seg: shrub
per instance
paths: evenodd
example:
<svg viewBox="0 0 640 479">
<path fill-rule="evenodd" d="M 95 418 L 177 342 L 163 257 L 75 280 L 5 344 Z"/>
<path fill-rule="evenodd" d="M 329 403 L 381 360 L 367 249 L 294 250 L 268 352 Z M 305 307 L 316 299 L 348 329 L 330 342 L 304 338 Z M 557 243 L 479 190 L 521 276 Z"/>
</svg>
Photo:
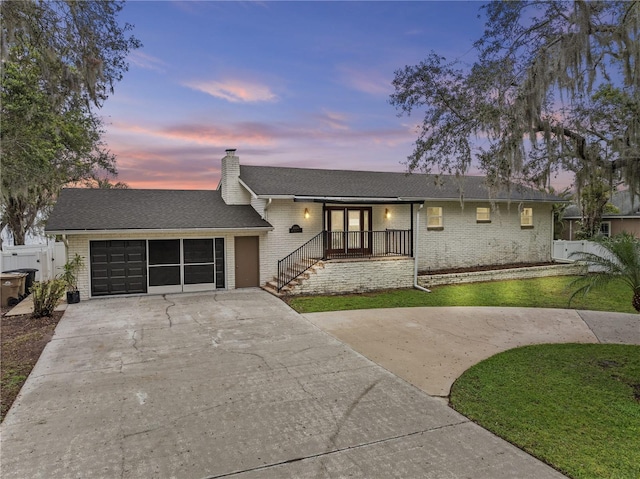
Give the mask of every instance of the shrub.
<svg viewBox="0 0 640 479">
<path fill-rule="evenodd" d="M 57 279 L 47 281 L 35 282 L 32 287 L 32 295 L 34 306 L 34 310 L 33 317 L 37 318 L 51 316 L 56 307 L 59 303 L 66 288 L 65 282 Z"/>
</svg>

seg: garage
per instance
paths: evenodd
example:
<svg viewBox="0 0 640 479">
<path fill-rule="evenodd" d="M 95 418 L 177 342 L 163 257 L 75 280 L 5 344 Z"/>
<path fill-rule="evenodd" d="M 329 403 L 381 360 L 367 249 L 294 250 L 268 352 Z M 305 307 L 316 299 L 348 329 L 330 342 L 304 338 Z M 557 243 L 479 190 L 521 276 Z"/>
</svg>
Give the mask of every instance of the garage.
<svg viewBox="0 0 640 479">
<path fill-rule="evenodd" d="M 146 240 L 108 240 L 106 241 L 90 241 L 91 296 L 146 293 L 147 289 Z"/>
<path fill-rule="evenodd" d="M 213 290 L 225 287 L 224 238 L 192 238 L 186 239 L 119 240 L 90 241 L 91 296 L 99 296 L 148 293 L 157 294 Z"/>
<path fill-rule="evenodd" d="M 226 204 L 220 190 L 168 190 L 77 188 L 64 188 L 60 194 L 45 228 L 47 234 L 60 236 L 66 246 L 68 258 L 77 254 L 86 260 L 78 278 L 78 287 L 82 299 L 131 294 L 157 294 L 219 290 L 236 288 L 236 276 L 240 276 L 240 286 L 257 285 L 259 236 L 274 228 L 249 204 Z M 236 269 L 234 250 L 236 237 L 249 237 L 250 249 L 240 249 L 245 262 Z"/>
</svg>

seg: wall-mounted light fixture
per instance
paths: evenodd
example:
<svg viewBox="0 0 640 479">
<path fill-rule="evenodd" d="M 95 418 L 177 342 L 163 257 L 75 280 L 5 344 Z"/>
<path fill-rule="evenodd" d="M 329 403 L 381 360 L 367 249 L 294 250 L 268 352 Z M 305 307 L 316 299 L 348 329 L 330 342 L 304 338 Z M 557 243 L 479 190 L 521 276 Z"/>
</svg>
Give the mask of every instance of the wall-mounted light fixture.
<svg viewBox="0 0 640 479">
<path fill-rule="evenodd" d="M 310 215 L 308 208 L 305 208 L 304 213 L 304 217 L 305 219 L 309 219 Z"/>
<path fill-rule="evenodd" d="M 386 219 L 390 219 L 391 217 L 391 213 L 389 209 L 387 208 L 385 208 L 385 213 L 384 215 Z"/>
</svg>

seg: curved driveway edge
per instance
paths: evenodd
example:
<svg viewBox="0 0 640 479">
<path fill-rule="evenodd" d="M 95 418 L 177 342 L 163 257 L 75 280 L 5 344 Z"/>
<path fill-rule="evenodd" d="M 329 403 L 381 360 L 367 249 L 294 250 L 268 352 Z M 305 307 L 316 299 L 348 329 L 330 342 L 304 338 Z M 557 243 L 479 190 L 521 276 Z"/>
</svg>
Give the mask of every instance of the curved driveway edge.
<svg viewBox="0 0 640 479">
<path fill-rule="evenodd" d="M 555 309 L 477 307 L 416 307 L 343 311 L 304 314 L 305 318 L 383 367 L 433 396 L 448 397 L 453 382 L 471 366 L 499 352 L 525 345 L 547 343 L 615 343 L 640 344 L 640 315 Z"/>
<path fill-rule="evenodd" d="M 310 324 L 281 301 L 260 289 L 239 291 L 93 300 L 70 306 L 1 427 L 2 443 L 2 478 L 194 478 L 338 478 L 451 478 L 504 479 L 516 477 L 559 478 L 563 475 L 492 434 Z"/>
</svg>

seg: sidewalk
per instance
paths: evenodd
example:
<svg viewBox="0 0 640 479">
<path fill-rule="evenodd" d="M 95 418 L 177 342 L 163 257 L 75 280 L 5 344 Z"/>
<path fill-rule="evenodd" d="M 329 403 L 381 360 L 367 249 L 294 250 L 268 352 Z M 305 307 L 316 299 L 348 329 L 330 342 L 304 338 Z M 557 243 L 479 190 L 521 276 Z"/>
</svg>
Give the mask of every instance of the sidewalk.
<svg viewBox="0 0 640 479">
<path fill-rule="evenodd" d="M 13 308 L 4 315 L 7 316 L 17 316 L 22 315 L 29 314 L 33 313 L 33 299 L 31 294 L 30 294 Z M 66 302 L 63 297 L 60 303 L 55 309 L 55 311 L 62 311 L 66 310 L 67 306 Z"/>
</svg>

